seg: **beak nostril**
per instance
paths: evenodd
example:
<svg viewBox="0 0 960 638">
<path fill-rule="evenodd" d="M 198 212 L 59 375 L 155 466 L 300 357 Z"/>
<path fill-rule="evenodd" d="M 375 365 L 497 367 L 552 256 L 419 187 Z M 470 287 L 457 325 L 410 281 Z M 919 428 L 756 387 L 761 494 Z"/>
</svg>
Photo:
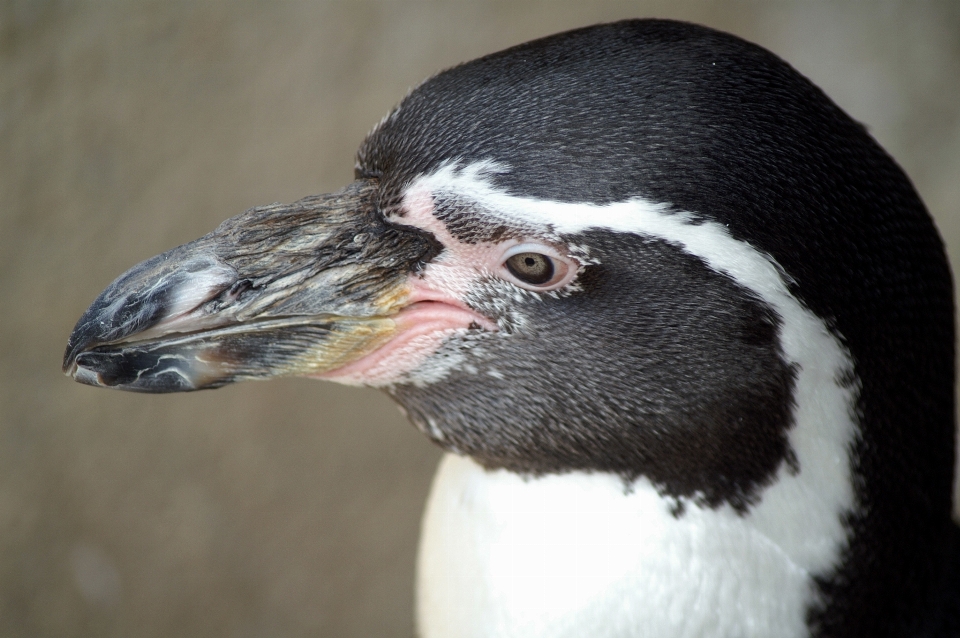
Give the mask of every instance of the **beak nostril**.
<svg viewBox="0 0 960 638">
<path fill-rule="evenodd" d="M 247 279 L 240 279 L 233 284 L 228 290 L 225 295 L 225 298 L 232 301 L 237 299 L 245 292 L 253 288 L 253 284 L 251 280 Z"/>
</svg>

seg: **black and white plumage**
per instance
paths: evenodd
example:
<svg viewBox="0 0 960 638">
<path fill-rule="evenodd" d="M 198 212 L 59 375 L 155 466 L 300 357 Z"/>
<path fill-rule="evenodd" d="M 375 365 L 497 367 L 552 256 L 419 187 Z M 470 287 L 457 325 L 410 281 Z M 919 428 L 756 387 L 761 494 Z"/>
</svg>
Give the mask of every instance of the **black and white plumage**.
<svg viewBox="0 0 960 638">
<path fill-rule="evenodd" d="M 202 239 L 145 262 L 114 282 L 80 319 L 68 346 L 64 369 L 85 383 L 147 391 L 194 390 L 249 378 L 302 374 L 383 387 L 430 439 L 447 449 L 425 515 L 419 566 L 418 615 L 422 636 L 948 636 L 959 631 L 952 513 L 954 340 L 952 285 L 940 238 L 907 177 L 862 128 L 781 59 L 735 37 L 680 22 L 642 20 L 591 27 L 532 42 L 456 67 L 424 82 L 378 125 L 359 149 L 356 182 L 337 194 L 248 211 Z"/>
</svg>

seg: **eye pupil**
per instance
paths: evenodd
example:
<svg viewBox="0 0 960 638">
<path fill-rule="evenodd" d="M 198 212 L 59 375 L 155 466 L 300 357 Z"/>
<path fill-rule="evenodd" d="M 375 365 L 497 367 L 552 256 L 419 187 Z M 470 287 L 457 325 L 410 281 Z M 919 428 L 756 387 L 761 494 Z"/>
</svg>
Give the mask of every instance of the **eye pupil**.
<svg viewBox="0 0 960 638">
<path fill-rule="evenodd" d="M 535 253 L 520 253 L 507 259 L 505 264 L 512 275 L 523 282 L 533 285 L 541 285 L 550 281 L 553 277 L 555 270 L 552 259 L 543 254 Z"/>
</svg>

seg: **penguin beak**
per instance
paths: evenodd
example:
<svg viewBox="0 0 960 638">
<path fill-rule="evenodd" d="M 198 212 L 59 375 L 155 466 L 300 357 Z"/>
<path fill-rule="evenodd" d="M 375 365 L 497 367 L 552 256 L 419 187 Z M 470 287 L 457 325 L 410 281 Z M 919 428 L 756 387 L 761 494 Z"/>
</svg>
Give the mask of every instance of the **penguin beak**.
<svg viewBox="0 0 960 638">
<path fill-rule="evenodd" d="M 376 208 L 376 181 L 362 179 L 333 194 L 308 197 L 293 204 L 258 207 L 228 220 L 208 235 L 138 264 L 107 287 L 80 318 L 68 341 L 63 364 L 63 372 L 84 384 L 144 392 L 177 392 L 219 387 L 236 381 L 287 376 L 316 376 L 342 367 L 378 349 L 397 333 L 396 314 L 410 302 L 410 277 L 438 252 L 438 243 L 429 235 L 412 228 L 389 225 Z"/>
</svg>

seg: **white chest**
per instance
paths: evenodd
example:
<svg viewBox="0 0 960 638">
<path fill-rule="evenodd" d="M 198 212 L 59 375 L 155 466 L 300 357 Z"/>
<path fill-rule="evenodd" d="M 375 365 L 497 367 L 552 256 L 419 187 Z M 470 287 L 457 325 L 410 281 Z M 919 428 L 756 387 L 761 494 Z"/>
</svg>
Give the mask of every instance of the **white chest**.
<svg viewBox="0 0 960 638">
<path fill-rule="evenodd" d="M 809 570 L 764 531 L 764 518 L 739 517 L 731 508 L 703 509 L 689 503 L 680 518 L 670 512 L 671 503 L 641 478 L 627 494 L 620 479 L 611 475 L 574 473 L 528 480 L 506 471 L 487 472 L 467 458 L 448 455 L 441 463 L 425 513 L 418 568 L 418 624 L 422 638 L 489 637 L 508 638 L 569 637 L 764 637 L 805 635 L 804 613 L 813 596 Z"/>
</svg>

